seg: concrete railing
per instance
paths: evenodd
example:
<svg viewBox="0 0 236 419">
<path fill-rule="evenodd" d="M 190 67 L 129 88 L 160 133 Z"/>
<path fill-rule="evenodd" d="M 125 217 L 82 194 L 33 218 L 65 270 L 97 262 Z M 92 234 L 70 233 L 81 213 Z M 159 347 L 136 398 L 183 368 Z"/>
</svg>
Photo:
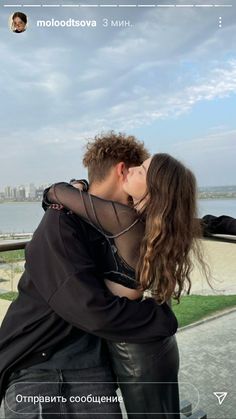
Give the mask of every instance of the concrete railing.
<svg viewBox="0 0 236 419">
<path fill-rule="evenodd" d="M 23 249 L 26 247 L 27 243 L 29 243 L 31 239 L 27 239 L 29 240 L 4 240 L 0 242 L 0 252 L 18 250 Z"/>
<path fill-rule="evenodd" d="M 4 240 L 0 241 L 0 252 L 7 251 L 23 249 L 26 247 L 27 243 L 29 243 L 31 239 L 26 239 L 22 240 Z M 208 240 L 212 241 L 230 243 L 236 243 L 236 236 L 224 235 L 213 235 L 205 237 L 202 239 L 208 241 Z"/>
</svg>

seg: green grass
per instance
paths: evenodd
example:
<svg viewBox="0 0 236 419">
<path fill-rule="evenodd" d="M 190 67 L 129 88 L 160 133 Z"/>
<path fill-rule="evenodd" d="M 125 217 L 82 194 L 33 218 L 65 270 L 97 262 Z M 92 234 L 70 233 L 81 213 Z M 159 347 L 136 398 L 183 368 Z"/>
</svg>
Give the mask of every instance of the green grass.
<svg viewBox="0 0 236 419">
<path fill-rule="evenodd" d="M 208 296 L 193 295 L 189 296 L 183 296 L 181 299 L 179 304 L 175 301 L 172 302 L 172 308 L 175 313 L 179 323 L 179 328 L 195 322 L 205 317 L 212 315 L 217 312 L 228 308 L 236 306 L 236 295 L 228 295 Z"/>
<path fill-rule="evenodd" d="M 9 293 L 0 294 L 0 299 L 9 300 L 9 301 L 13 301 L 17 298 L 18 294 L 17 292 L 7 292 Z"/>
<path fill-rule="evenodd" d="M 22 250 L 18 250 L 1 252 L 0 255 L 0 263 L 8 263 L 15 262 L 20 260 L 24 260 L 25 258 L 25 252 L 23 248 Z"/>
<path fill-rule="evenodd" d="M 236 295 L 218 296 L 208 296 L 193 295 L 182 297 L 179 306 L 174 300 L 172 303 L 172 307 L 175 313 L 179 323 L 179 327 L 182 327 L 214 314 L 222 310 L 233 307 L 236 307 Z M 0 299 L 12 301 L 16 299 L 18 294 L 17 292 L 7 292 L 9 293 L 0 294 Z"/>
</svg>

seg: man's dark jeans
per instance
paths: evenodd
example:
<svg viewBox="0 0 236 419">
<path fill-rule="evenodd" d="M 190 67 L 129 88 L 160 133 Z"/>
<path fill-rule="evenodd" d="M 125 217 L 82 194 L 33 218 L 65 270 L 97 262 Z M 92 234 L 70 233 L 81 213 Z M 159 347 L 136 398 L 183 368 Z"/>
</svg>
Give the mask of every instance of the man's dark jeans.
<svg viewBox="0 0 236 419">
<path fill-rule="evenodd" d="M 63 419 L 73 417 L 92 419 L 102 418 L 113 419 L 122 419 L 119 403 L 117 400 L 116 390 L 117 386 L 114 382 L 114 378 L 109 369 L 105 367 L 96 367 L 96 368 L 77 370 L 60 370 L 26 369 L 15 372 L 10 376 L 4 402 L 5 404 L 5 415 L 6 419 L 24 418 L 37 419 L 57 418 L 62 417 Z"/>
</svg>

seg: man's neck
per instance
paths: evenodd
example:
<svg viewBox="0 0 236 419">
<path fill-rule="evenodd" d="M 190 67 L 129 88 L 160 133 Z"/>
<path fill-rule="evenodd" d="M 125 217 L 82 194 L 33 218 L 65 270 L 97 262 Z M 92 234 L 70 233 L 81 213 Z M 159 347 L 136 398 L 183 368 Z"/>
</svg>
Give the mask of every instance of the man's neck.
<svg viewBox="0 0 236 419">
<path fill-rule="evenodd" d="M 103 181 L 105 182 L 97 183 L 92 183 L 90 186 L 89 191 L 90 193 L 103 199 L 115 201 L 127 205 L 128 203 L 128 196 L 124 191 L 117 187 L 117 188 L 109 182 Z"/>
</svg>

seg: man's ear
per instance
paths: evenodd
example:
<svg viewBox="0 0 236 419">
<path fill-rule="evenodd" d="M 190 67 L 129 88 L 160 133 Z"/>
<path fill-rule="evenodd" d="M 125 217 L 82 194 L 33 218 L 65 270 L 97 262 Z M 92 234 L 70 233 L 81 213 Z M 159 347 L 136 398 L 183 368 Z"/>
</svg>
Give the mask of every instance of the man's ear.
<svg viewBox="0 0 236 419">
<path fill-rule="evenodd" d="M 128 172 L 128 168 L 126 166 L 124 162 L 121 162 L 117 164 L 116 167 L 117 174 L 120 179 L 120 180 L 124 181 L 126 177 Z"/>
</svg>

